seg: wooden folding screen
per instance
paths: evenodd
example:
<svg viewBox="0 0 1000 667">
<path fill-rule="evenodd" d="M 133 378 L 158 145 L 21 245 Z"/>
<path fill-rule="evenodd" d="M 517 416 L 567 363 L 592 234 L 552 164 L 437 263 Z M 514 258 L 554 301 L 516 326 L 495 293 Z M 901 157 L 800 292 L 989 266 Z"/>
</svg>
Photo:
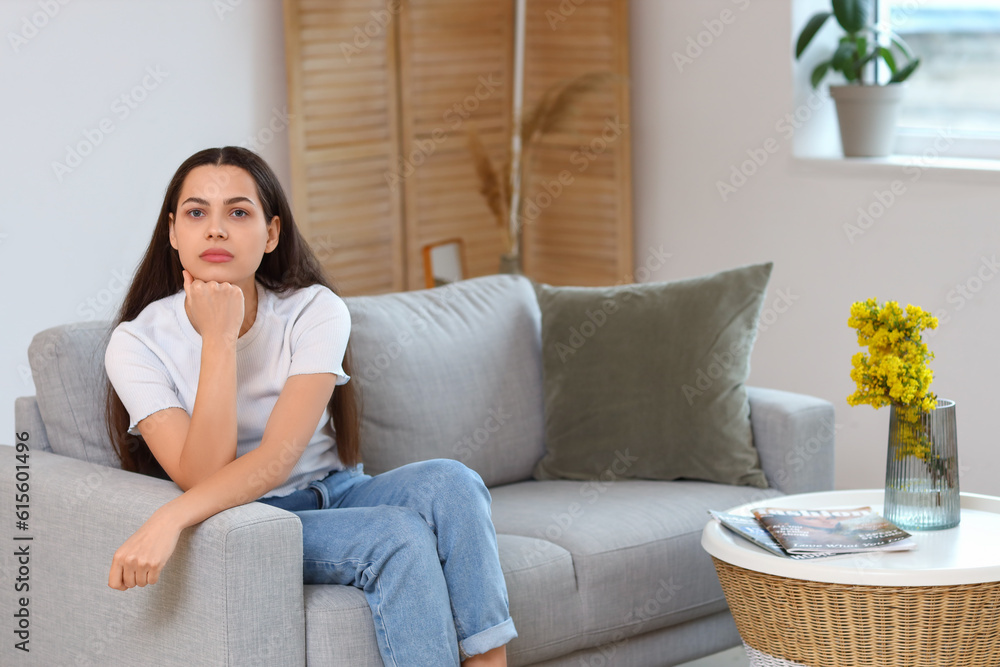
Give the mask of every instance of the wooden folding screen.
<svg viewBox="0 0 1000 667">
<path fill-rule="evenodd" d="M 342 295 L 380 293 L 407 290 L 401 193 L 389 186 L 385 175 L 394 170 L 400 153 L 396 13 L 384 0 L 285 0 L 286 63 L 288 82 L 293 205 L 296 221 Z"/>
<path fill-rule="evenodd" d="M 498 163 L 508 154 L 513 63 L 513 3 L 481 0 L 404 0 L 400 17 L 400 71 L 402 143 L 407 170 L 404 189 L 408 284 L 412 289 L 423 285 L 424 271 L 418 260 L 422 245 L 450 237 L 463 237 L 470 276 L 497 273 L 502 251 L 502 234 L 481 195 L 466 140 L 466 130 L 473 124 Z"/>
<path fill-rule="evenodd" d="M 466 145 L 465 130 L 474 126 L 498 163 L 508 156 L 513 65 L 514 1 L 506 0 L 285 0 L 286 46 L 291 124 L 292 191 L 297 221 L 342 294 L 369 294 L 419 288 L 423 286 L 422 245 L 450 237 L 464 238 L 470 277 L 497 272 L 502 246 L 502 235 L 478 190 L 478 181 Z M 529 217 L 524 246 L 526 274 L 552 284 L 608 285 L 631 279 L 632 261 L 627 86 L 590 94 L 585 111 L 567 133 L 549 137 L 537 154 L 525 194 L 534 205 L 547 204 Z M 525 103 L 532 104 L 550 83 L 584 72 L 604 70 L 628 77 L 627 0 L 528 0 Z M 552 179 L 569 169 L 573 181 L 548 203 Z M 610 138 L 599 153 L 601 133 Z M 579 148 L 593 143 L 589 154 Z"/>
<path fill-rule="evenodd" d="M 633 281 L 629 112 L 628 0 L 608 0 L 577 2 L 570 0 L 527 0 L 525 66 L 525 107 L 531 107 L 553 83 L 591 72 L 612 72 L 621 78 L 615 83 L 587 95 L 579 107 L 580 111 L 565 132 L 546 136 L 537 151 L 525 185 L 524 273 L 539 281 L 559 285 L 609 285 Z"/>
</svg>

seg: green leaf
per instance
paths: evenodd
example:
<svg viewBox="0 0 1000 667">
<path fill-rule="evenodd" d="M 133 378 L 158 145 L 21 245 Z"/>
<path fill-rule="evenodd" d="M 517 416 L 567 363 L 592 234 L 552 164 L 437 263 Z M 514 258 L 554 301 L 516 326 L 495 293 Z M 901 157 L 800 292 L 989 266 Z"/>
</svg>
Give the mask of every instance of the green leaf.
<svg viewBox="0 0 1000 667">
<path fill-rule="evenodd" d="M 812 72 L 810 78 L 813 89 L 817 88 L 822 80 L 826 75 L 830 69 L 831 61 L 825 61 L 816 66 Z"/>
<path fill-rule="evenodd" d="M 834 69 L 845 73 L 852 68 L 856 53 L 856 45 L 850 41 L 846 41 L 839 45 L 831 59 L 831 63 Z"/>
<path fill-rule="evenodd" d="M 878 53 L 889 68 L 891 73 L 895 75 L 897 71 L 895 59 L 890 49 L 879 45 L 878 49 Z"/>
<path fill-rule="evenodd" d="M 832 14 L 831 12 L 820 12 L 812 16 L 800 34 L 795 51 L 795 58 L 798 59 L 821 28 Z"/>
<path fill-rule="evenodd" d="M 890 83 L 900 83 L 906 80 L 916 69 L 920 63 L 920 58 L 916 58 L 908 63 L 907 65 L 893 75 L 889 82 Z"/>
<path fill-rule="evenodd" d="M 896 46 L 900 51 L 902 53 L 906 56 L 907 60 L 914 60 L 914 55 L 910 48 L 903 39 L 897 36 L 893 36 L 891 39 L 892 44 Z"/>
<path fill-rule="evenodd" d="M 864 83 L 863 67 L 873 60 L 878 55 L 878 51 L 874 50 L 854 65 L 854 69 L 857 79 Z"/>
<path fill-rule="evenodd" d="M 832 0 L 832 5 L 834 13 L 838 22 L 845 31 L 849 33 L 855 33 L 859 31 L 864 27 L 868 20 L 866 0 Z"/>
</svg>

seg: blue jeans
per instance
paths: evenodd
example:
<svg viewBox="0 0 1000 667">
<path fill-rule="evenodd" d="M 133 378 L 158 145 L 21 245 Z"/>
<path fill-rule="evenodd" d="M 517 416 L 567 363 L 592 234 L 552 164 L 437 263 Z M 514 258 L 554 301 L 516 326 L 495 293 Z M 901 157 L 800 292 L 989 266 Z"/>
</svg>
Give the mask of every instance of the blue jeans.
<svg viewBox="0 0 1000 667">
<path fill-rule="evenodd" d="M 362 464 L 330 474 L 284 497 L 265 497 L 257 500 L 296 513 L 303 524 L 304 584 L 343 584 L 362 588 L 371 609 L 380 653 L 386 667 L 443 667 L 503 645 L 518 635 L 509 614 L 507 590 L 499 562 L 495 530 L 491 520 L 491 497 L 480 476 L 458 460 L 434 459 L 411 463 L 375 476 L 364 474 Z"/>
</svg>

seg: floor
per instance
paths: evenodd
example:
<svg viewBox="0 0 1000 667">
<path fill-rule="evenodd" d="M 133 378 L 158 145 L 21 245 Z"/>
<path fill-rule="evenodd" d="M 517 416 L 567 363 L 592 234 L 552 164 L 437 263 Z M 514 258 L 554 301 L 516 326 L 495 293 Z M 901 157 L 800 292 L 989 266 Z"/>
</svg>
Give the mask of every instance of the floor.
<svg viewBox="0 0 1000 667">
<path fill-rule="evenodd" d="M 678 667 L 749 667 L 749 662 L 744 647 L 740 646 L 729 650 L 677 666 Z"/>
</svg>

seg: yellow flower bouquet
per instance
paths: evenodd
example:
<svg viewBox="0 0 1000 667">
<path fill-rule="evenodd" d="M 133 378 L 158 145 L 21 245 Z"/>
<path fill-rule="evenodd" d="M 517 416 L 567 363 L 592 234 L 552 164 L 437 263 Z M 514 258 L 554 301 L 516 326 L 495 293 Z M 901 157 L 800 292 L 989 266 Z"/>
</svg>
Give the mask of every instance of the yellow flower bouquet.
<svg viewBox="0 0 1000 667">
<path fill-rule="evenodd" d="M 958 523 L 958 497 L 957 458 L 955 439 L 954 402 L 939 399 L 930 389 L 934 374 L 926 365 L 934 356 L 922 339 L 922 330 L 936 328 L 939 320 L 917 306 L 907 305 L 904 311 L 895 300 L 880 304 L 874 298 L 852 304 L 848 325 L 857 331 L 857 342 L 868 351 L 853 355 L 850 376 L 857 388 L 847 399 L 849 405 L 869 404 L 877 409 L 887 405 L 891 407 L 886 483 L 886 517 L 904 529 L 933 529 L 950 527 Z"/>
<path fill-rule="evenodd" d="M 868 354 L 857 352 L 852 359 L 851 378 L 856 382 L 857 390 L 846 399 L 850 405 L 869 404 L 877 409 L 895 403 L 905 421 L 915 422 L 920 412 L 934 410 L 937 396 L 929 390 L 934 374 L 925 364 L 935 357 L 923 342 L 921 332 L 925 329 L 935 329 L 939 323 L 937 319 L 917 306 L 907 305 L 905 311 L 894 300 L 881 305 L 873 298 L 852 304 L 848 325 L 857 330 L 858 345 L 868 348 Z"/>
</svg>

